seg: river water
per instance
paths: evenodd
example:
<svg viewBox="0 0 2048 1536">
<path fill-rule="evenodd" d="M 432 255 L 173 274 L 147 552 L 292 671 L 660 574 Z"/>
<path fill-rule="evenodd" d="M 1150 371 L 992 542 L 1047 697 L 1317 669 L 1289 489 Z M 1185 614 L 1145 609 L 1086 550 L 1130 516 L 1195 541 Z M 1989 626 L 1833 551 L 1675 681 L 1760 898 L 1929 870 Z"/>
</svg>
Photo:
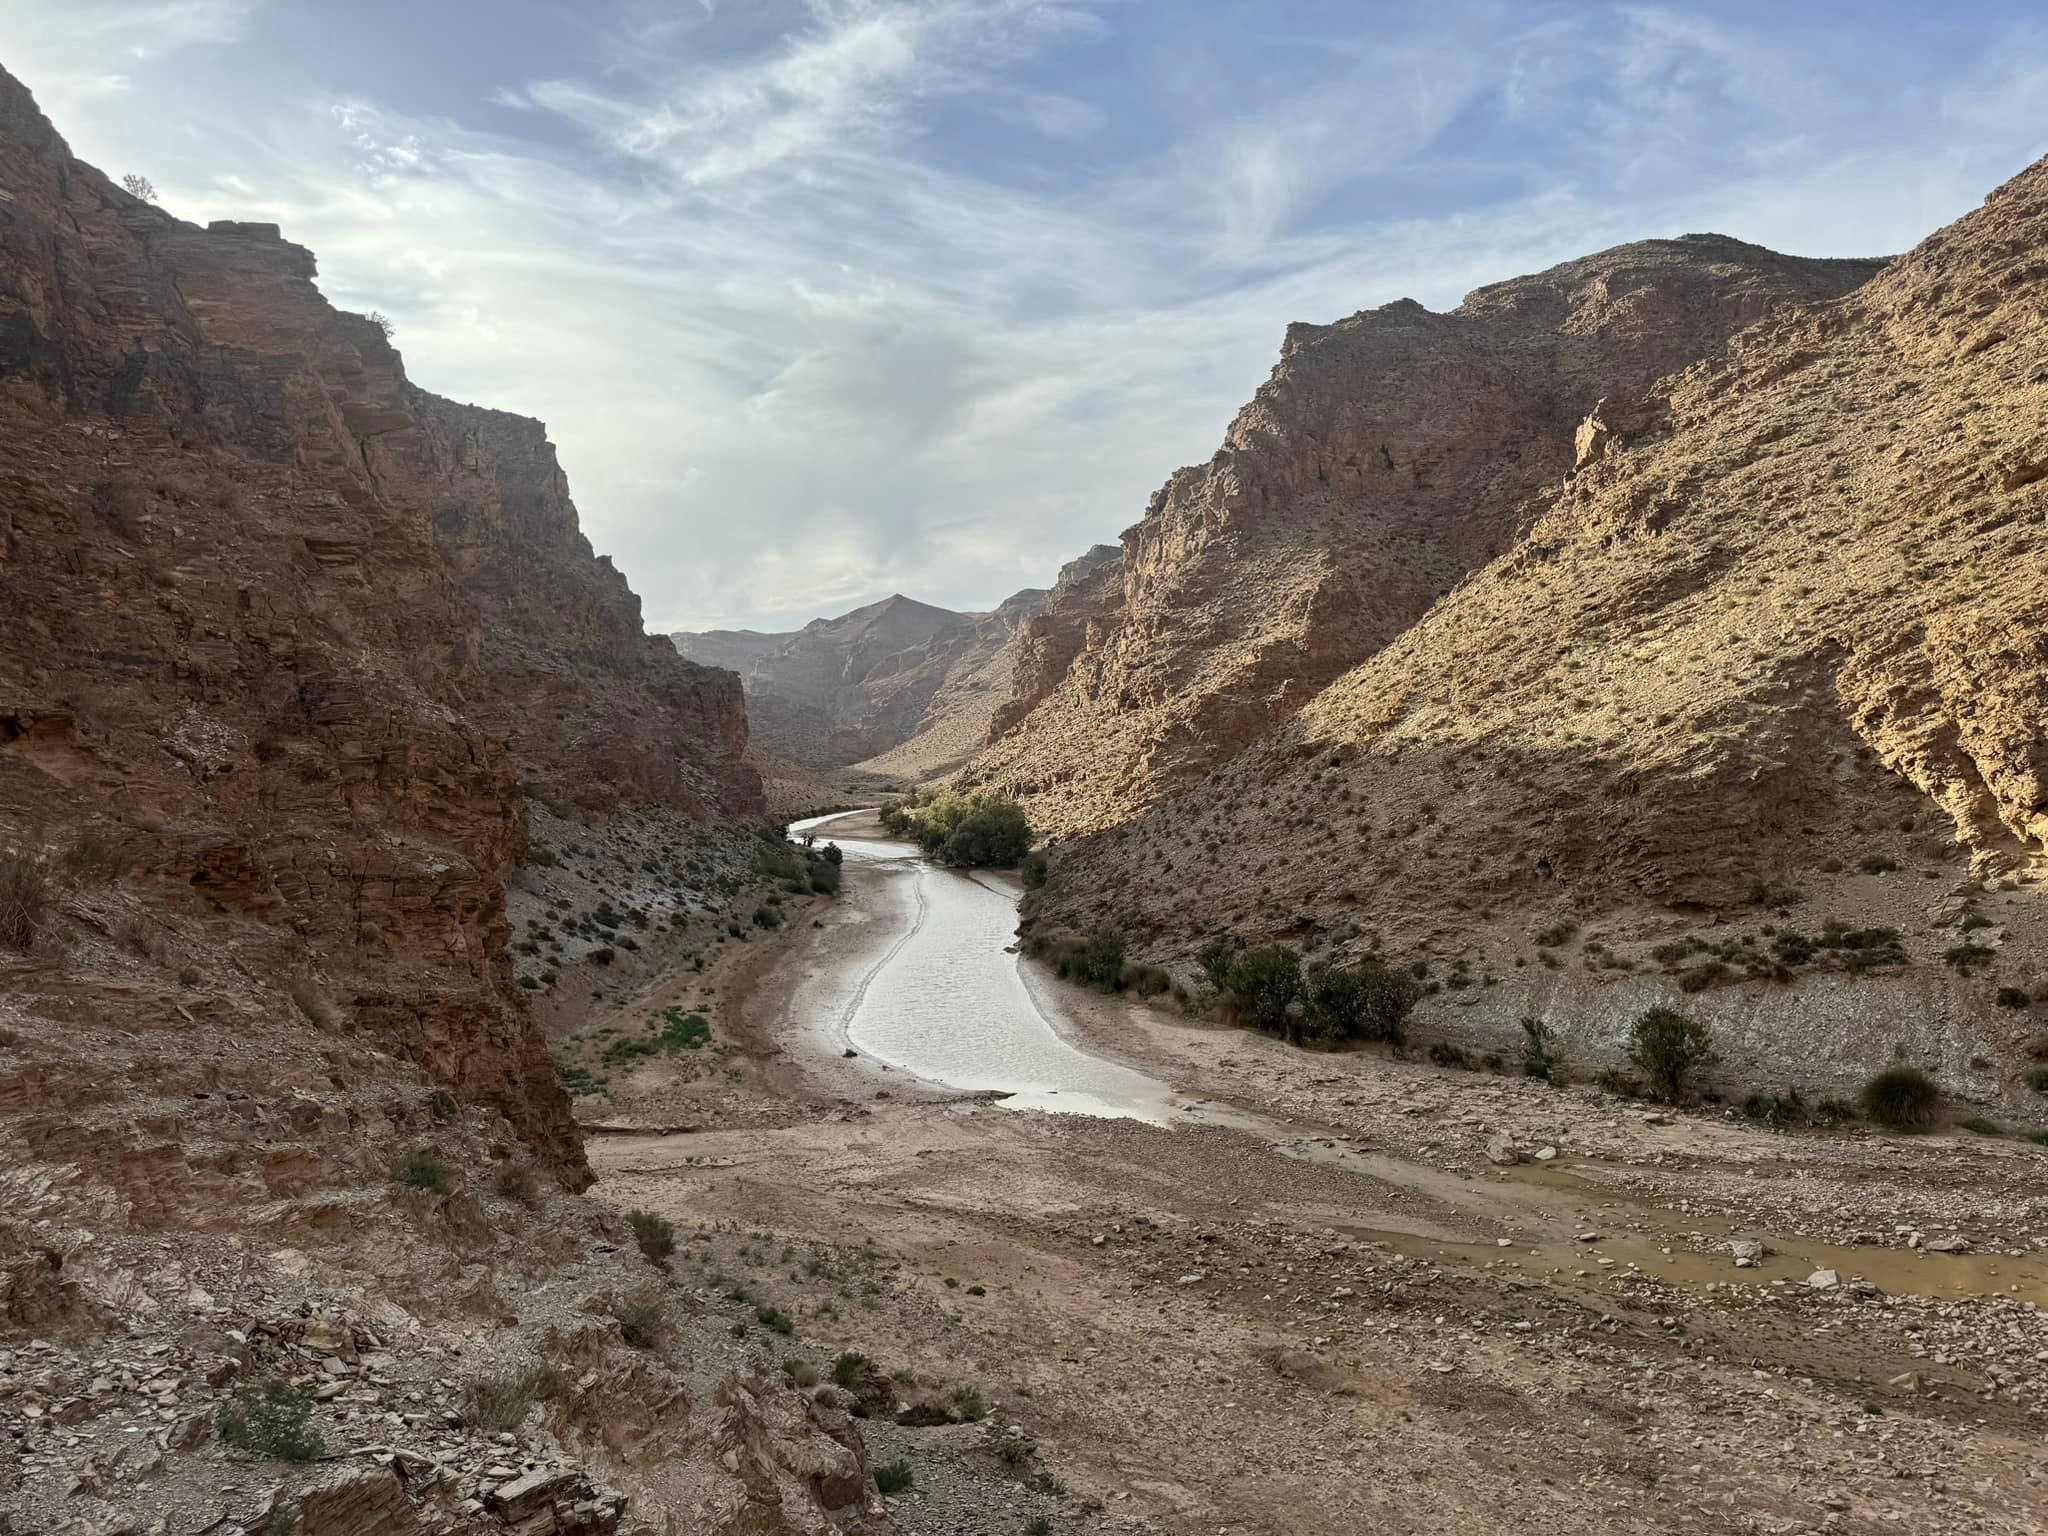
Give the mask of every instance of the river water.
<svg viewBox="0 0 2048 1536">
<path fill-rule="evenodd" d="M 1005 1092 L 1004 1106 L 1166 1122 L 1173 1112 L 1173 1093 L 1165 1084 L 1080 1049 L 1063 1034 L 1057 999 L 1047 987 L 1028 985 L 1014 944 L 1019 891 L 1013 883 L 990 873 L 951 870 L 928 863 L 906 842 L 835 838 L 830 823 L 860 811 L 792 822 L 791 836 L 813 832 L 841 847 L 852 878 L 877 886 L 872 939 L 853 964 L 826 982 L 824 1003 L 833 1034 L 852 1048 L 924 1080 L 960 1090 Z"/>
</svg>

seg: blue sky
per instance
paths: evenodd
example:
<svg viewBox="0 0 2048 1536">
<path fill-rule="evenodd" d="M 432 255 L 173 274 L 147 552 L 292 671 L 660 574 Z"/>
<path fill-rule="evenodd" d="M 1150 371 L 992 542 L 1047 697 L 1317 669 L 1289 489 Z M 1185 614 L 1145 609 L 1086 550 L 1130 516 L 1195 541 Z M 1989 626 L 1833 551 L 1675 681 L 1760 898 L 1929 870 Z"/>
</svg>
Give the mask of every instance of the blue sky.
<svg viewBox="0 0 2048 1536">
<path fill-rule="evenodd" d="M 1326 321 L 1404 296 L 1444 309 L 1473 287 L 1630 239 L 1711 229 L 1808 255 L 1903 250 L 2048 149 L 2048 21 L 2038 4 L 1337 2 L 1333 0 L 187 0 L 0 0 L 0 62 L 26 81 L 79 153 L 114 174 L 147 173 L 180 216 L 272 219 L 320 255 L 322 288 L 340 305 L 389 314 L 415 380 L 446 395 L 539 415 L 551 425 L 591 539 L 633 579 L 653 628 L 784 625 L 897 590 L 954 607 L 987 606 L 1128 525 L 1175 466 L 1203 460 L 1270 367 L 1289 320 Z"/>
</svg>

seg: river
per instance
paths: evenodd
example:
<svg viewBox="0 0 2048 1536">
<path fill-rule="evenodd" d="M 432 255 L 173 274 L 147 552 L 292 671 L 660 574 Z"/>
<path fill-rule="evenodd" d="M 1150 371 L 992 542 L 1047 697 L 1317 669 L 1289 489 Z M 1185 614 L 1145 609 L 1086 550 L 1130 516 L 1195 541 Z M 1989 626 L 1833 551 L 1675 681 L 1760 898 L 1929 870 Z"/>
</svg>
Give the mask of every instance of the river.
<svg viewBox="0 0 2048 1536">
<path fill-rule="evenodd" d="M 884 920 L 857 961 L 829 983 L 823 1014 L 836 1038 L 857 1051 L 932 1083 L 960 1090 L 1002 1092 L 1007 1107 L 1167 1122 L 1175 1112 L 1174 1092 L 1165 1084 L 1080 1049 L 1067 1036 L 1055 991 L 1025 974 L 1015 941 L 1019 888 L 1000 874 L 951 870 L 928 862 L 907 842 L 831 837 L 831 823 L 865 813 L 848 812 L 792 822 L 791 836 L 813 833 L 838 844 L 854 879 L 875 881 Z"/>
</svg>

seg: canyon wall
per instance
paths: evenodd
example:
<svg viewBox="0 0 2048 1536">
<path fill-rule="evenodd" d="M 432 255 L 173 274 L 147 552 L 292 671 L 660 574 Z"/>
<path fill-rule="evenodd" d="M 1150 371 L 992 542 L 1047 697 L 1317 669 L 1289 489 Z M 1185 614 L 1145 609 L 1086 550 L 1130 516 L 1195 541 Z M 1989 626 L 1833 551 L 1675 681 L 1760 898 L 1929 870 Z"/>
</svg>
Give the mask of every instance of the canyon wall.
<svg viewBox="0 0 2048 1536">
<path fill-rule="evenodd" d="M 1512 1045 L 1517 1015 L 1543 1015 L 1616 1051 L 1630 1017 L 1655 1000 L 1712 1018 L 1753 1080 L 1820 1072 L 1850 1082 L 1898 1057 L 1922 1061 L 1971 1098 L 2027 1104 L 2033 1004 L 2048 996 L 2039 881 L 2048 873 L 2048 363 L 2048 162 L 1840 299 L 1777 308 L 1693 365 L 1552 424 L 1542 445 L 1514 445 L 1497 477 L 1519 480 L 1533 459 L 1547 471 L 1498 521 L 1514 534 L 1371 655 L 1320 688 L 1285 723 L 1179 794 L 1060 850 L 1036 923 L 1128 932 L 1147 953 L 1184 959 L 1205 934 L 1285 940 L 1316 956 L 1380 953 L 1420 962 L 1443 989 L 1424 1009 L 1446 1031 L 1489 1026 Z M 1147 758 L 1117 761 L 1126 794 L 1096 811 L 1054 811 L 1084 823 L 1140 803 Z M 1168 516 L 1161 509 L 1127 540 L 1127 560 L 1154 560 Z"/>
<path fill-rule="evenodd" d="M 1325 326 L 1290 326 L 1279 363 L 1208 464 L 1176 472 L 1125 536 L 1109 590 L 1019 673 L 1023 686 L 997 713 L 998 737 L 964 775 L 963 783 L 1024 797 L 1039 824 L 1067 832 L 1109 826 L 1233 756 L 1417 620 L 1445 593 L 1526 531 L 1528 497 L 1572 469 L 1574 428 L 1604 397 L 1629 395 L 1717 348 L 1733 333 L 1786 304 L 1835 296 L 1866 282 L 1880 263 L 1794 259 L 1717 235 L 1635 243 L 1479 290 L 1447 315 L 1404 300 Z"/>
</svg>

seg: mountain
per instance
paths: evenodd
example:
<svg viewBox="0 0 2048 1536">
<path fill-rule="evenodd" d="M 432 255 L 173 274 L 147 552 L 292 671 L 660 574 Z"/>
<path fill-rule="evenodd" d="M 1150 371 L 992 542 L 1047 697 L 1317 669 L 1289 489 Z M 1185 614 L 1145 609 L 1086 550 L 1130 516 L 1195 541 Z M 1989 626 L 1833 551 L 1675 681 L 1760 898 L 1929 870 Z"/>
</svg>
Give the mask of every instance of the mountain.
<svg viewBox="0 0 2048 1536">
<path fill-rule="evenodd" d="M 326 303 L 309 253 L 266 224 L 184 224 L 78 162 L 17 80 L 0 70 L 0 845 L 0 1393 L 19 1407 L 0 1451 L 0 1529 L 297 1529 L 309 1536 L 451 1528 L 605 1534 L 674 1522 L 705 1531 L 811 1531 L 869 1486 L 859 1434 L 787 1385 L 749 1375 L 724 1323 L 645 1295 L 650 1275 L 623 1217 L 578 1194 L 590 1177 L 572 1104 L 528 997 L 584 1006 L 636 957 L 619 923 L 707 947 L 766 886 L 747 819 L 763 809 L 737 677 L 689 662 L 641 630 L 637 598 L 586 542 L 541 424 L 436 398 L 411 383 L 382 325 Z M 250 1435 L 316 1430 L 333 1453 L 222 1463 L 240 1390 L 255 1392 Z M 493 1436 L 475 1405 L 551 1363 L 545 1430 Z M 514 969 L 508 887 L 529 910 Z"/>
<path fill-rule="evenodd" d="M 783 635 L 731 630 L 671 635 L 675 649 L 695 661 L 735 668 L 743 679 L 754 742 L 762 751 L 816 775 L 897 753 L 880 772 L 943 773 L 979 744 L 995 701 L 1010 689 L 1008 652 L 1020 629 L 1039 609 L 1047 594 L 1025 590 L 986 614 L 956 613 L 897 595 Z"/>
<path fill-rule="evenodd" d="M 1635 243 L 1477 291 L 1446 315 L 1405 300 L 1326 326 L 1291 326 L 1278 364 L 1207 465 L 1176 472 L 1124 537 L 1119 562 L 1024 672 L 1026 686 L 996 713 L 1002 735 L 966 771 L 963 782 L 1027 798 L 1039 823 L 1068 831 L 1110 826 L 1243 750 L 1333 680 L 1402 633 L 1447 592 L 1527 532 L 1529 498 L 1573 468 L 1573 430 L 1604 397 L 1623 397 L 1717 349 L 1734 333 L 1784 305 L 1837 296 L 1867 281 L 1879 263 L 1789 258 L 1718 235 Z"/>
<path fill-rule="evenodd" d="M 1643 317 L 1680 317 L 1703 300 L 1719 319 L 1680 327 L 1690 347 L 1745 312 L 1758 321 L 1650 384 L 1623 382 L 1674 351 L 1631 325 L 1624 368 L 1589 372 L 1479 456 L 1432 456 L 1425 474 L 1472 490 L 1476 516 L 1443 504 L 1395 541 L 1375 499 L 1357 501 L 1358 538 L 1340 539 L 1327 484 L 1363 441 L 1286 416 L 1299 344 L 1209 472 L 1177 478 L 1125 543 L 1125 602 L 1050 697 L 974 773 L 1029 789 L 1053 822 L 1116 828 L 1064 844 L 1032 921 L 1047 928 L 1120 930 L 1147 956 L 1182 959 L 1210 934 L 1417 962 L 1445 986 L 1424 1008 L 1426 1027 L 1508 1046 L 1520 1015 L 1543 1017 L 1610 1058 L 1636 1011 L 1662 1001 L 1711 1020 L 1726 1056 L 1753 1080 L 1846 1086 L 1899 1057 L 1927 1066 L 1966 1098 L 2028 1105 L 2029 1000 L 2043 994 L 2040 883 L 2048 829 L 2048 283 L 2048 161 L 1860 285 L 1861 265 L 1792 264 L 1719 241 L 1630 248 L 1476 296 L 1460 314 L 1485 324 L 1511 295 L 1560 321 L 1541 370 L 1599 340 L 1625 285 Z M 1479 421 L 1458 372 L 1436 375 L 1428 409 L 1403 401 L 1416 354 L 1398 349 L 1346 385 L 1356 417 Z M 1298 643 L 1281 663 L 1233 638 L 1220 671 L 1175 636 L 1242 636 L 1257 598 Z M 1319 573 L 1279 604 L 1275 544 Z M 1415 311 L 1381 312 L 1359 334 L 1442 328 Z M 1093 768 L 1061 745 L 1083 732 L 1118 747 Z M 1188 693 L 1216 675 L 1250 686 L 1258 656 L 1269 666 L 1250 693 Z M 1516 412 L 1488 365 L 1478 372 L 1489 411 Z M 1371 650 L 1325 680 L 1346 646 L 1318 642 L 1336 632 Z M 1634 287 L 1646 251 L 1677 286 Z M 1377 474 L 1414 478 L 1393 436 Z M 1348 623 L 1319 595 L 1341 583 L 1356 604 Z M 1367 576 L 1401 595 L 1365 603 Z M 1288 716 L 1246 743 L 1247 723 Z"/>
</svg>

